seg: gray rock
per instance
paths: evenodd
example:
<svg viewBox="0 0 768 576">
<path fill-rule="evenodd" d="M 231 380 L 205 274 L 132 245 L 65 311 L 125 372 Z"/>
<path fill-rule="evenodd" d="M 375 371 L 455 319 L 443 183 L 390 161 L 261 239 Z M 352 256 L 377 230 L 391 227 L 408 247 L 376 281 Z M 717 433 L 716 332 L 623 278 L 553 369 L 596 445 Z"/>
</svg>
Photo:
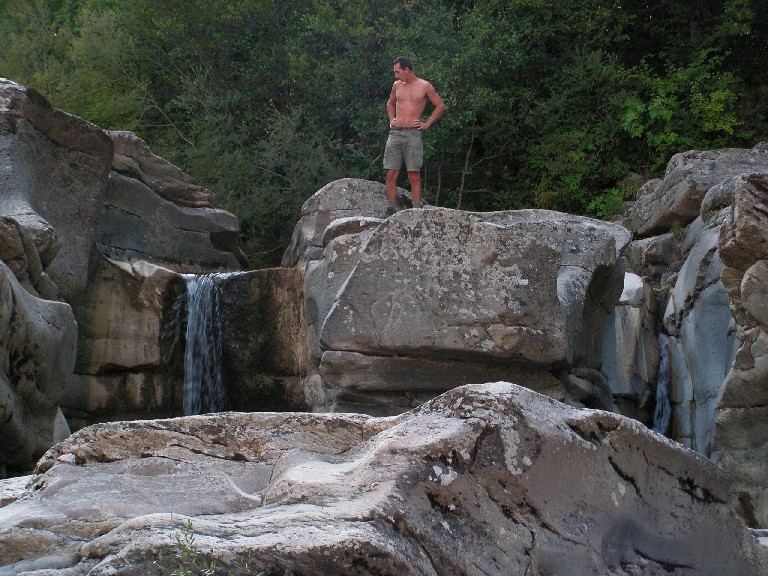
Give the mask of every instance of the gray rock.
<svg viewBox="0 0 768 576">
<path fill-rule="evenodd" d="M 362 391 L 395 392 L 429 392 L 441 393 L 462 385 L 499 380 L 515 381 L 533 390 L 560 400 L 565 397 L 562 385 L 553 375 L 545 370 L 538 370 L 528 367 L 472 363 L 447 360 L 431 360 L 418 358 L 391 356 L 386 357 L 365 355 L 353 352 L 325 351 L 322 356 L 319 370 L 327 387 L 332 389 L 343 388 Z"/>
<path fill-rule="evenodd" d="M 30 470 L 37 459 L 54 443 L 57 433 L 58 404 L 72 375 L 75 361 L 77 326 L 70 306 L 64 303 L 40 299 L 27 292 L 7 266 L 0 261 L 0 440 L 0 473 Z"/>
<path fill-rule="evenodd" d="M 180 413 L 180 388 L 181 384 L 179 358 L 172 356 L 175 335 L 172 330 L 176 299 L 186 290 L 183 278 L 174 272 L 143 261 L 129 263 L 109 260 L 100 254 L 94 254 L 91 265 L 91 279 L 74 312 L 78 323 L 76 375 L 70 381 L 61 403 L 66 415 L 76 427 L 107 419 L 161 417 Z"/>
<path fill-rule="evenodd" d="M 152 153 L 146 144 L 130 132 L 111 132 L 115 148 L 113 168 L 105 198 L 105 207 L 98 231 L 97 242 L 102 252 L 110 258 L 117 260 L 144 260 L 183 273 L 201 273 L 238 270 L 247 265 L 247 261 L 239 246 L 239 221 L 234 215 L 221 209 L 212 193 L 198 185 L 178 168 Z"/>
<path fill-rule="evenodd" d="M 673 572 L 679 576 L 763 575 L 768 567 L 768 552 L 723 502 L 728 496 L 728 480 L 717 466 L 625 418 L 600 411 L 574 410 L 514 384 L 498 383 L 457 388 L 407 414 L 385 420 L 356 415 L 268 414 L 225 414 L 169 420 L 100 425 L 79 432 L 44 456 L 25 494 L 0 510 L 0 564 L 8 574 L 40 570 L 49 575 L 154 574 L 192 568 L 191 560 L 213 561 L 227 572 L 273 573 L 415 575 L 535 574 L 605 576 Z M 179 541 L 187 544 L 188 557 L 179 550 Z"/>
<path fill-rule="evenodd" d="M 689 224 L 699 215 L 704 197 L 712 187 L 730 178 L 744 174 L 758 172 L 768 172 L 768 150 L 756 149 L 726 149 L 710 151 L 690 151 L 674 155 L 670 161 L 663 181 L 645 194 L 640 195 L 625 223 L 634 232 L 641 236 L 648 236 L 669 231 L 675 223 L 682 226 Z"/>
<path fill-rule="evenodd" d="M 158 367 L 164 362 L 168 352 L 169 343 L 163 341 L 165 324 L 172 321 L 173 309 L 177 297 L 184 292 L 184 282 L 181 276 L 171 271 L 148 262 L 140 261 L 130 263 L 110 260 L 102 256 L 93 263 L 92 280 L 76 313 L 79 327 L 78 340 L 78 357 L 76 369 L 79 374 L 95 374 L 120 370 L 134 371 L 147 367 Z"/>
<path fill-rule="evenodd" d="M 323 349 L 350 351 L 376 355 L 399 355 L 470 360 L 496 359 L 542 366 L 598 362 L 601 332 L 590 329 L 601 324 L 621 291 L 622 272 L 617 257 L 630 238 L 628 232 L 621 227 L 584 218 L 537 212 L 472 214 L 442 209 L 403 211 L 383 222 L 367 243 L 353 271 L 339 291 L 320 331 Z"/>
<path fill-rule="evenodd" d="M 631 401 L 620 403 L 630 408 L 629 415 L 649 423 L 648 416 L 641 413 L 640 409 L 646 407 L 651 393 L 655 390 L 659 361 L 659 352 L 656 330 L 656 299 L 649 284 L 635 274 L 626 273 L 624 290 L 614 310 L 606 321 L 602 344 L 602 371 L 614 396 Z"/>
<path fill-rule="evenodd" d="M 284 252 L 281 267 L 304 267 L 308 261 L 318 258 L 322 252 L 324 234 L 329 225 L 337 220 L 349 217 L 379 218 L 385 213 L 387 206 L 384 184 L 359 179 L 345 178 L 330 183 L 318 191 L 303 204 L 301 218 L 295 226 L 290 246 Z M 409 193 L 405 189 L 397 188 L 397 201 L 400 209 L 412 207 Z"/>
<path fill-rule="evenodd" d="M 58 287 L 59 295 L 71 304 L 85 288 L 88 280 L 88 263 L 103 209 L 103 201 L 113 153 L 111 140 L 101 129 L 83 120 L 54 109 L 34 90 L 0 78 L 0 188 L 3 192 L 0 202 L 0 213 L 14 218 L 32 237 L 45 272 Z"/>
<path fill-rule="evenodd" d="M 733 202 L 722 227 L 719 242 L 720 253 L 724 266 L 721 277 L 730 297 L 731 310 L 738 323 L 739 348 L 722 388 L 719 399 L 712 457 L 735 478 L 731 504 L 752 527 L 768 527 L 768 437 L 768 348 L 766 291 L 768 251 L 768 174 L 750 174 L 732 181 Z"/>
<path fill-rule="evenodd" d="M 719 248 L 726 268 L 723 272 L 723 281 L 734 303 L 734 314 L 741 325 L 750 324 L 750 319 L 744 316 L 743 308 L 738 305 L 741 300 L 740 290 L 743 277 L 747 270 L 757 262 L 768 258 L 768 214 L 766 214 L 766 204 L 768 200 L 768 174 L 754 174 L 744 176 L 732 182 L 734 189 L 734 200 L 722 229 L 719 241 Z"/>
<path fill-rule="evenodd" d="M 670 391 L 673 401 L 673 437 L 685 445 L 707 455 L 711 452 L 717 401 L 724 380 L 733 361 L 737 345 L 727 291 L 719 279 L 723 267 L 717 246 L 720 232 L 717 226 L 704 231 L 688 255 L 671 292 L 664 318 L 665 331 L 673 337 L 669 342 L 671 365 Z"/>
<path fill-rule="evenodd" d="M 358 232 L 335 236 L 327 242 L 321 258 L 306 262 L 305 295 L 310 336 L 309 349 L 312 358 L 319 361 L 322 354 L 320 343 L 320 330 L 334 303 L 340 289 L 346 284 L 347 280 L 362 256 L 367 245 L 376 228 L 363 225 Z M 352 223 L 352 230 L 358 228 Z M 382 222 L 378 220 L 377 227 Z"/>
<path fill-rule="evenodd" d="M 193 208 L 219 208 L 220 204 L 212 193 L 195 182 L 193 178 L 186 174 L 179 168 L 153 153 L 145 142 L 133 133 L 126 131 L 113 131 L 108 133 L 114 144 L 113 170 L 117 173 L 142 183 L 162 198 L 178 206 Z"/>
<path fill-rule="evenodd" d="M 340 236 L 354 234 L 359 234 L 377 227 L 381 224 L 382 218 L 364 217 L 347 217 L 345 218 L 340 218 L 331 222 L 325 230 L 322 239 L 322 245 L 324 249 L 331 241 Z"/>
<path fill-rule="evenodd" d="M 745 311 L 753 321 L 755 325 L 759 326 L 762 331 L 768 331 L 768 260 L 760 260 L 750 267 L 745 273 L 740 287 L 741 295 L 741 303 Z"/>
</svg>

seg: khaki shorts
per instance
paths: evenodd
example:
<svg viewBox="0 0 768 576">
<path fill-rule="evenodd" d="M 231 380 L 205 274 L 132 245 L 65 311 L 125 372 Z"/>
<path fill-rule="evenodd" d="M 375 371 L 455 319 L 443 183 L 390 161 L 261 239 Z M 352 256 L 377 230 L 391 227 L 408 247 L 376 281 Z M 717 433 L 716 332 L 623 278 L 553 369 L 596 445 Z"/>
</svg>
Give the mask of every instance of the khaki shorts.
<svg viewBox="0 0 768 576">
<path fill-rule="evenodd" d="M 416 129 L 391 129 L 386 145 L 384 156 L 384 170 L 400 170 L 404 159 L 407 172 L 419 172 L 423 165 L 423 146 L 422 142 L 421 131 Z"/>
</svg>

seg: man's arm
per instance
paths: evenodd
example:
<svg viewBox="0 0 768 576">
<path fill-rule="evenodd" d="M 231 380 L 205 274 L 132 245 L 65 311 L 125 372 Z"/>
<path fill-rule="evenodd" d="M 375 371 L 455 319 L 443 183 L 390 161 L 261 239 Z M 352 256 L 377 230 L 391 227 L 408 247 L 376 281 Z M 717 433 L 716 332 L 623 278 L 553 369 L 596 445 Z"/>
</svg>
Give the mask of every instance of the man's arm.
<svg viewBox="0 0 768 576">
<path fill-rule="evenodd" d="M 432 85 L 428 83 L 426 95 L 435 108 L 428 120 L 420 126 L 421 130 L 427 129 L 442 115 L 445 110 L 445 106 L 441 98 Z"/>
<path fill-rule="evenodd" d="M 393 84 L 390 96 L 387 102 L 387 112 L 388 114 L 390 127 L 395 126 L 396 114 L 396 103 L 397 99 L 396 94 L 396 86 L 397 82 L 393 83 Z"/>
</svg>

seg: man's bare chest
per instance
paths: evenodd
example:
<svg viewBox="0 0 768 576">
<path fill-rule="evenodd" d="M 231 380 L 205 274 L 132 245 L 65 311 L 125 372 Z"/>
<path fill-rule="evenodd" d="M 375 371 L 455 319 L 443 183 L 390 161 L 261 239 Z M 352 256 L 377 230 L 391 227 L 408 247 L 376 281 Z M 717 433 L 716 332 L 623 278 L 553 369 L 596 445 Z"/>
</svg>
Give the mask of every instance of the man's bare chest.
<svg viewBox="0 0 768 576">
<path fill-rule="evenodd" d="M 424 88 L 420 86 L 409 86 L 406 84 L 396 87 L 396 94 L 398 102 L 409 102 L 416 103 L 424 101 L 426 97 L 426 92 Z"/>
</svg>

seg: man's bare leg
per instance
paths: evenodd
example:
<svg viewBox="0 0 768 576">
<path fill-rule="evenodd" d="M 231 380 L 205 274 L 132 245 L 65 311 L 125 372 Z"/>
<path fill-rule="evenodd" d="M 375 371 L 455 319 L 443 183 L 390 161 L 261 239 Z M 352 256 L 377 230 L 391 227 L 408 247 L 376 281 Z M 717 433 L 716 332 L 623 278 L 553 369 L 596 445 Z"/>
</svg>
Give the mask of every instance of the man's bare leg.
<svg viewBox="0 0 768 576">
<path fill-rule="evenodd" d="M 385 189 L 386 197 L 388 203 L 396 202 L 396 195 L 397 179 L 399 174 L 399 170 L 387 170 L 386 175 L 386 185 Z"/>
<path fill-rule="evenodd" d="M 398 210 L 396 198 L 397 194 L 397 180 L 400 170 L 386 170 L 386 176 L 385 193 L 388 205 L 385 217 L 389 216 L 397 212 Z"/>
<path fill-rule="evenodd" d="M 421 208 L 422 206 L 421 192 L 420 171 L 408 171 L 408 177 L 410 182 L 411 188 L 412 201 L 415 208 Z"/>
</svg>

